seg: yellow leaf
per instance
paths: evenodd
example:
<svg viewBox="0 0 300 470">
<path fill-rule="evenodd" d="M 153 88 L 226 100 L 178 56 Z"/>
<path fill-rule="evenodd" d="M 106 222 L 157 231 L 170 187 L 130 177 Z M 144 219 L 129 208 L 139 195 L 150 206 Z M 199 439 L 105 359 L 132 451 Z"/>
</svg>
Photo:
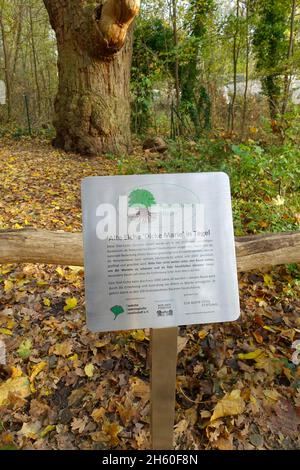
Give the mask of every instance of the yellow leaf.
<svg viewBox="0 0 300 470">
<path fill-rule="evenodd" d="M 260 305 L 258 306 L 263 307 L 267 306 L 267 302 L 262 298 L 258 297 L 260 298 L 256 298 L 255 301 Z"/>
<path fill-rule="evenodd" d="M 264 392 L 265 397 L 270 399 L 276 401 L 281 397 L 280 393 L 275 390 L 267 389 L 269 390 L 264 390 L 263 394 Z"/>
<path fill-rule="evenodd" d="M 13 328 L 16 324 L 16 323 L 13 319 L 9 319 L 8 321 L 7 319 L 6 325 L 8 329 L 13 329 Z"/>
<path fill-rule="evenodd" d="M 47 285 L 47 282 L 42 280 L 38 280 L 36 284 L 37 284 L 38 287 L 41 287 Z"/>
<path fill-rule="evenodd" d="M 269 325 L 264 325 L 263 328 L 264 329 L 268 331 L 270 331 L 274 333 L 276 333 L 276 330 L 274 328 L 267 326 Z"/>
<path fill-rule="evenodd" d="M 86 377 L 92 378 L 94 373 L 94 366 L 93 364 L 90 364 L 86 365 L 84 369 L 85 373 L 88 376 Z"/>
<path fill-rule="evenodd" d="M 273 280 L 271 276 L 267 274 L 266 274 L 262 277 L 264 277 L 264 281 L 265 285 L 269 287 L 273 287 L 274 285 Z"/>
<path fill-rule="evenodd" d="M 64 277 L 65 273 L 65 272 L 61 267 L 57 267 L 56 270 L 57 273 L 63 277 Z"/>
<path fill-rule="evenodd" d="M 74 362 L 78 361 L 78 355 L 76 352 L 75 354 L 69 357 L 68 360 L 74 361 Z"/>
<path fill-rule="evenodd" d="M 208 334 L 208 332 L 204 330 L 200 330 L 198 333 L 198 335 L 199 339 L 203 340 Z"/>
<path fill-rule="evenodd" d="M 30 378 L 30 382 L 32 383 L 37 375 L 47 366 L 47 363 L 44 361 L 43 361 L 34 366 L 34 367 L 31 374 Z"/>
<path fill-rule="evenodd" d="M 136 330 L 131 333 L 132 338 L 137 341 L 144 341 L 146 337 L 145 332 L 144 330 Z"/>
<path fill-rule="evenodd" d="M 0 406 L 2 406 L 7 400 L 10 393 L 12 393 L 21 397 L 21 398 L 25 398 L 29 396 L 31 392 L 28 377 L 17 377 L 15 378 L 11 378 L 9 379 L 0 386 Z"/>
<path fill-rule="evenodd" d="M 14 285 L 12 281 L 8 279 L 9 280 L 5 280 L 4 283 L 4 288 L 5 292 L 9 292 L 13 287 Z"/>
<path fill-rule="evenodd" d="M 22 370 L 20 368 L 12 366 L 11 369 L 11 377 L 14 378 L 21 377 L 22 375 Z"/>
<path fill-rule="evenodd" d="M 238 354 L 238 359 L 243 360 L 253 360 L 259 357 L 263 352 L 261 349 L 256 349 L 255 351 L 247 353 L 242 353 Z"/>
<path fill-rule="evenodd" d="M 52 306 L 51 305 L 51 302 L 49 298 L 44 298 L 43 301 L 44 305 L 48 307 Z"/>
<path fill-rule="evenodd" d="M 0 333 L 10 336 L 14 335 L 13 334 L 12 331 L 6 328 L 0 328 Z"/>
<path fill-rule="evenodd" d="M 52 431 L 56 429 L 56 426 L 54 425 L 50 425 L 46 426 L 42 431 L 41 430 L 40 437 L 43 438 Z"/>
<path fill-rule="evenodd" d="M 78 302 L 77 300 L 78 299 L 74 297 L 72 298 L 67 298 L 65 302 L 66 302 L 66 305 L 64 307 L 64 311 L 66 312 L 76 307 Z"/>
<path fill-rule="evenodd" d="M 83 272 L 84 272 L 84 268 L 79 266 L 68 266 L 69 269 L 76 274 Z"/>
<path fill-rule="evenodd" d="M 234 390 L 228 393 L 218 402 L 210 419 L 211 422 L 223 417 L 228 416 L 237 415 L 243 413 L 245 407 L 245 403 L 243 399 L 240 394 L 242 392 L 239 390 Z"/>
<path fill-rule="evenodd" d="M 105 339 L 98 341 L 93 345 L 97 348 L 101 348 L 105 346 L 110 343 L 110 339 L 109 338 L 105 338 Z"/>
</svg>

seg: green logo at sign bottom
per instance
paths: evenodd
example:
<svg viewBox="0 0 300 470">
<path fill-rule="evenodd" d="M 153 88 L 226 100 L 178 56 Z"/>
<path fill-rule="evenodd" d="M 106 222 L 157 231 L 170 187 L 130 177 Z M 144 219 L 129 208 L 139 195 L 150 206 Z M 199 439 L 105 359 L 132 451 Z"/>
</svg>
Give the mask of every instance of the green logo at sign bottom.
<svg viewBox="0 0 300 470">
<path fill-rule="evenodd" d="M 124 314 L 124 310 L 122 306 L 116 305 L 110 309 L 115 316 L 114 320 L 116 320 L 118 316 L 122 314 L 123 312 Z"/>
</svg>

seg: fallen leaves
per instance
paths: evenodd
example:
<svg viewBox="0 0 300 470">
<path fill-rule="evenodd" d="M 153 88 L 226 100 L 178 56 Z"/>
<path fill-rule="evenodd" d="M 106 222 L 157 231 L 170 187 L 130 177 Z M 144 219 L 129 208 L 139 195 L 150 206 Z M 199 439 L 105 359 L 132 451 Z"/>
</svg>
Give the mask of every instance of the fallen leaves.
<svg viewBox="0 0 300 470">
<path fill-rule="evenodd" d="M 23 423 L 22 427 L 18 433 L 21 436 L 28 437 L 26 438 L 32 439 L 36 439 L 39 437 L 39 433 L 41 428 L 41 423 L 38 421 L 34 422 L 28 423 Z"/>
<path fill-rule="evenodd" d="M 47 307 L 50 307 L 51 306 L 51 302 L 49 298 L 44 298 L 43 300 L 43 304 Z"/>
<path fill-rule="evenodd" d="M 119 434 L 123 429 L 123 427 L 116 423 L 107 423 L 103 425 L 103 432 L 108 436 L 109 440 L 109 444 L 113 447 L 117 446 L 119 443 Z"/>
<path fill-rule="evenodd" d="M 71 424 L 71 427 L 73 431 L 79 431 L 77 432 L 81 434 L 83 433 L 86 426 L 88 420 L 87 417 L 83 417 L 85 418 L 74 418 Z"/>
<path fill-rule="evenodd" d="M 149 340 L 149 337 L 146 336 L 145 330 L 135 330 L 131 332 L 131 335 L 134 340 L 142 342 L 143 341 L 146 339 Z"/>
<path fill-rule="evenodd" d="M 281 396 L 279 392 L 275 390 L 269 389 L 265 390 L 264 389 L 263 393 L 265 397 L 276 402 L 277 401 L 278 401 Z"/>
<path fill-rule="evenodd" d="M 43 361 L 34 366 L 34 367 L 30 376 L 30 386 L 32 393 L 36 392 L 34 381 L 37 376 L 41 372 L 47 367 L 47 363 L 44 361 Z"/>
<path fill-rule="evenodd" d="M 96 423 L 98 423 L 102 421 L 105 415 L 105 410 L 102 406 L 101 408 L 94 409 L 91 415 L 91 416 Z"/>
<path fill-rule="evenodd" d="M 147 330 L 136 330 L 114 334 L 94 334 L 86 330 L 84 309 L 83 268 L 71 266 L 57 267 L 33 264 L 19 265 L 0 265 L 0 339 L 6 346 L 7 371 L 0 368 L 0 422 L 7 431 L 0 430 L 0 447 L 31 448 L 44 445 L 52 449 L 110 448 L 127 449 L 147 448 L 149 440 L 150 388 L 149 379 L 149 334 Z M 271 272 L 240 274 L 242 320 L 231 324 L 186 327 L 180 329 L 178 340 L 178 375 L 183 393 L 178 389 L 176 405 L 175 444 L 177 449 L 209 448 L 224 450 L 231 449 L 300 447 L 298 411 L 300 406 L 299 384 L 300 370 L 292 361 L 292 342 L 300 338 L 299 268 L 278 267 Z M 91 160 L 55 151 L 47 144 L 36 141 L 27 151 L 22 142 L 0 152 L 2 167 L 2 202 L 0 206 L 1 228 L 30 227 L 50 230 L 81 231 L 80 179 L 96 173 L 111 174 L 118 172 L 116 161 L 99 158 Z M 13 172 L 18 172 L 18 179 L 13 178 L 6 162 L 13 150 L 14 154 Z M 38 168 L 37 176 L 32 176 L 34 168 Z"/>
<path fill-rule="evenodd" d="M 237 389 L 238 390 L 233 390 L 229 393 L 228 393 L 218 402 L 210 419 L 211 422 L 223 417 L 237 415 L 243 413 L 245 406 L 245 402 L 241 395 L 241 391 Z"/>
<path fill-rule="evenodd" d="M 52 354 L 59 356 L 65 357 L 69 356 L 72 352 L 73 350 L 73 346 L 71 342 L 72 341 L 67 340 L 62 343 L 55 344 L 55 345 L 50 348 L 49 353 Z"/>
<path fill-rule="evenodd" d="M 18 355 L 23 359 L 25 359 L 29 358 L 32 352 L 32 341 L 29 339 L 25 339 L 20 345 L 17 351 Z"/>
<path fill-rule="evenodd" d="M 247 353 L 242 353 L 238 354 L 238 358 L 241 360 L 254 360 L 258 358 L 258 357 L 262 355 L 263 351 L 264 350 L 258 349 L 255 350 L 255 351 Z"/>
<path fill-rule="evenodd" d="M 134 396 L 140 398 L 144 404 L 149 401 L 150 397 L 150 385 L 146 383 L 140 379 L 136 377 L 131 379 L 131 390 Z"/>
<path fill-rule="evenodd" d="M 49 425 L 45 427 L 40 433 L 40 437 L 43 438 L 47 436 L 48 434 L 56 429 L 56 426 L 54 425 Z"/>
<path fill-rule="evenodd" d="M 85 373 L 87 377 L 92 378 L 94 374 L 94 365 L 92 364 L 87 364 L 84 369 Z"/>
<path fill-rule="evenodd" d="M 78 302 L 77 298 L 73 297 L 71 298 L 67 298 L 65 302 L 67 304 L 64 307 L 64 311 L 66 312 L 73 309 L 77 306 Z"/>
<path fill-rule="evenodd" d="M 4 281 L 4 290 L 6 293 L 10 292 L 13 288 L 14 287 L 14 283 L 10 280 L 8 279 Z"/>
<path fill-rule="evenodd" d="M 9 379 L 0 386 L 0 406 L 8 402 L 10 395 L 13 395 L 22 398 L 27 398 L 31 394 L 30 383 L 28 377 L 18 377 Z"/>
</svg>

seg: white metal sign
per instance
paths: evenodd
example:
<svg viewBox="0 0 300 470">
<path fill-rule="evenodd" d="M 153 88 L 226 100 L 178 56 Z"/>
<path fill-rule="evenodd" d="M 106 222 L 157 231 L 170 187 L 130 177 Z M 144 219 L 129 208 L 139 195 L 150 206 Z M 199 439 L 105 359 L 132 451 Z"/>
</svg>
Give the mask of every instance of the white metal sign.
<svg viewBox="0 0 300 470">
<path fill-rule="evenodd" d="M 88 327 L 94 331 L 109 331 L 144 328 L 161 328 L 182 325 L 233 321 L 239 317 L 239 300 L 229 178 L 225 173 L 194 173 L 190 174 L 175 174 L 124 176 L 90 177 L 83 180 L 82 190 L 85 264 L 86 300 Z"/>
</svg>

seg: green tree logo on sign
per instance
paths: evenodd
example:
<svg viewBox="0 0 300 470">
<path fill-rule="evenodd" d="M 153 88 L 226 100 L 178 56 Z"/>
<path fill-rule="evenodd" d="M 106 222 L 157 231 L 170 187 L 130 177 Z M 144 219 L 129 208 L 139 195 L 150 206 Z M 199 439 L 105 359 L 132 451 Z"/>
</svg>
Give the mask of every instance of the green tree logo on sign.
<svg viewBox="0 0 300 470">
<path fill-rule="evenodd" d="M 111 308 L 111 311 L 115 316 L 114 320 L 116 320 L 120 315 L 124 313 L 124 310 L 122 306 L 116 305 L 115 306 Z"/>
<path fill-rule="evenodd" d="M 146 218 L 150 218 L 151 214 L 149 210 L 150 207 L 156 204 L 156 202 L 155 198 L 151 192 L 147 190 L 143 189 L 135 189 L 129 194 L 129 198 L 128 203 L 129 207 L 137 207 L 141 210 L 136 214 L 137 217 Z"/>
</svg>

